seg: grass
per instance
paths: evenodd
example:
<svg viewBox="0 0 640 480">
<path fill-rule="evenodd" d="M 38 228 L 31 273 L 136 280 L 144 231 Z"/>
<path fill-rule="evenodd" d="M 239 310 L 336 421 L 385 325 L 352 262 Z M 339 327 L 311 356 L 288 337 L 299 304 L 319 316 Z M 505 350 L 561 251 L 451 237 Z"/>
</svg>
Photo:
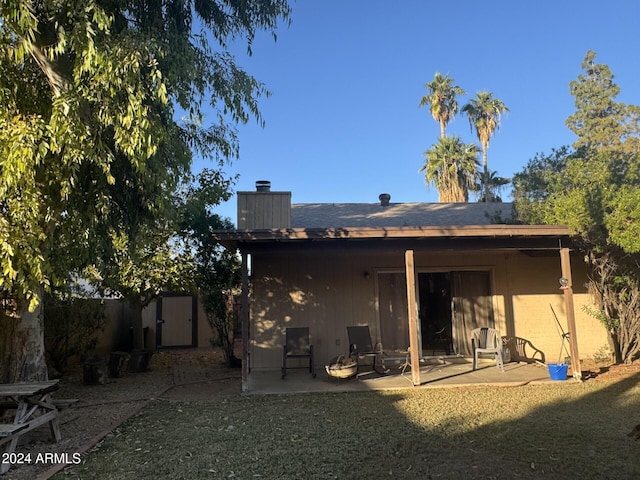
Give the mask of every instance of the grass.
<svg viewBox="0 0 640 480">
<path fill-rule="evenodd" d="M 623 479 L 640 478 L 640 444 L 626 435 L 640 420 L 640 379 L 637 375 L 613 382 L 595 381 L 579 384 L 567 383 L 510 388 L 482 387 L 445 389 L 418 389 L 401 391 L 227 398 L 211 402 L 182 402 L 156 401 L 108 437 L 78 465 L 59 473 L 54 479 L 205 479 L 209 478 L 326 479 L 427 479 L 432 478 L 455 479 Z"/>
</svg>

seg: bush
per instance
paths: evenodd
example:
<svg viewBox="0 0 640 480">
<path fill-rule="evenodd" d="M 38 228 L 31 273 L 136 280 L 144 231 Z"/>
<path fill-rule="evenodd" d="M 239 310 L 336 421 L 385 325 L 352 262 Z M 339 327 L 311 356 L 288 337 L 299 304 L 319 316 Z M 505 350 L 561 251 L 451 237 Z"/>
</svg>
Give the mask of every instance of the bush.
<svg viewBox="0 0 640 480">
<path fill-rule="evenodd" d="M 98 299 L 91 299 L 72 297 L 57 298 L 48 295 L 45 299 L 44 317 L 45 347 L 47 356 L 51 366 L 60 372 L 64 371 L 70 358 L 77 355 L 82 362 L 97 345 L 97 333 L 104 329 L 106 318 L 104 302 Z"/>
</svg>

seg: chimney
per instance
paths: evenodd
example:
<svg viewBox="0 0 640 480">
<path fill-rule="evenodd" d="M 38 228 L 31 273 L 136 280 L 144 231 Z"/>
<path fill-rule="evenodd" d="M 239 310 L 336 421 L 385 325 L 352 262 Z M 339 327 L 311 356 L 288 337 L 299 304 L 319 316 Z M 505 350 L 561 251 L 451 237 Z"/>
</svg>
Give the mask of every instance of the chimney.
<svg viewBox="0 0 640 480">
<path fill-rule="evenodd" d="M 256 181 L 256 191 L 259 192 L 270 192 L 271 188 L 271 182 L 267 180 L 260 180 Z"/>
<path fill-rule="evenodd" d="M 275 191 L 271 191 L 271 182 L 267 180 L 259 180 L 255 182 L 256 187 L 255 191 L 243 191 L 237 192 L 237 229 L 242 230 L 276 229 L 291 228 L 291 192 Z"/>
<path fill-rule="evenodd" d="M 379 195 L 379 198 L 381 206 L 389 206 L 390 202 L 390 198 L 391 198 L 390 194 L 386 193 L 383 193 Z"/>
</svg>

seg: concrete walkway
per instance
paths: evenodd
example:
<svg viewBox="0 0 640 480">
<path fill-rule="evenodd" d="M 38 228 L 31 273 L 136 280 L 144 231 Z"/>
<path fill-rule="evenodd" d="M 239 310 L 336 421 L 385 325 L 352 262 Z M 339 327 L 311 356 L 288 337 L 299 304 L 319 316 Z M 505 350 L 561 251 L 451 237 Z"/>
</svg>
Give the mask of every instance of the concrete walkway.
<svg viewBox="0 0 640 480">
<path fill-rule="evenodd" d="M 495 366 L 495 362 L 481 361 L 477 369 L 473 372 L 471 360 L 459 357 L 427 361 L 429 362 L 421 363 L 420 374 L 421 385 L 413 387 L 410 368 L 403 373 L 397 365 L 386 365 L 391 368 L 387 375 L 380 375 L 374 372 L 364 372 L 350 379 L 337 379 L 330 377 L 323 371 L 318 371 L 315 379 L 305 370 L 294 370 L 289 372 L 285 379 L 281 379 L 280 372 L 262 372 L 252 371 L 249 376 L 248 387 L 248 394 L 273 394 L 337 392 L 402 389 L 409 388 L 444 388 L 487 385 L 508 387 L 539 383 L 562 383 L 563 381 L 551 380 L 547 367 L 541 364 L 513 363 L 506 364 L 503 373 Z M 574 378 L 569 378 L 563 382 L 575 382 Z"/>
</svg>

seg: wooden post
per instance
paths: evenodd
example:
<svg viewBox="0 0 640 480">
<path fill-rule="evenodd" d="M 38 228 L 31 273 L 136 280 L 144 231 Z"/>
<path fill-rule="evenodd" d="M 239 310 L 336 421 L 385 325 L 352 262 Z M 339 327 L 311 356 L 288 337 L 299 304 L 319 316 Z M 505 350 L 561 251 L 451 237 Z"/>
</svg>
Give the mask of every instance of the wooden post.
<svg viewBox="0 0 640 480">
<path fill-rule="evenodd" d="M 417 321 L 418 323 L 418 310 L 416 298 L 416 287 L 414 263 L 414 254 L 413 250 L 406 250 L 405 255 L 406 279 L 408 311 L 410 359 L 411 364 L 412 382 L 414 386 L 420 385 L 420 365 L 419 361 L 421 352 L 418 351 L 419 347 Z"/>
<path fill-rule="evenodd" d="M 565 309 L 569 334 L 569 340 L 571 360 L 571 364 L 574 378 L 578 380 L 582 379 L 581 365 L 579 356 L 573 297 L 570 255 L 568 248 L 560 248 L 560 252 L 562 275 L 568 282 L 566 288 L 564 288 L 564 295 Z"/>
<path fill-rule="evenodd" d="M 242 346 L 242 392 L 245 393 L 248 391 L 249 362 L 249 302 L 248 298 L 249 292 L 248 267 L 248 254 L 244 252 L 242 254 L 242 269 L 241 267 L 242 285 L 240 311 L 241 332 Z"/>
</svg>

